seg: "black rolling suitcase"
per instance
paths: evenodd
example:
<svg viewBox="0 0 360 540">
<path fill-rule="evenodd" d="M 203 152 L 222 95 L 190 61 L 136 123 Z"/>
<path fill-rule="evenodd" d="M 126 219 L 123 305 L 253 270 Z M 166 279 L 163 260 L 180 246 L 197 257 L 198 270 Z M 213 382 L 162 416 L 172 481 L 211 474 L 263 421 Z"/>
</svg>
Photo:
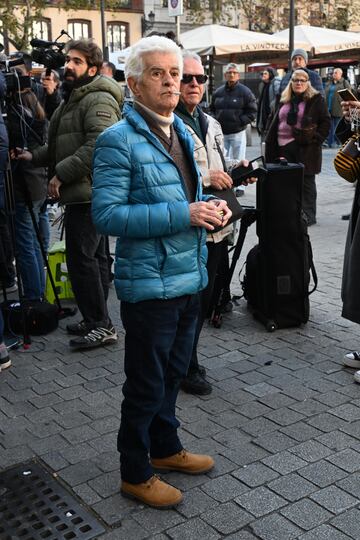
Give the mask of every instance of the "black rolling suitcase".
<svg viewBox="0 0 360 540">
<path fill-rule="evenodd" d="M 266 164 L 267 174 L 257 181 L 257 235 L 260 243 L 249 252 L 246 263 L 246 274 L 244 280 L 244 295 L 248 302 L 248 306 L 256 318 L 262 322 L 269 331 L 281 328 L 296 326 L 306 322 L 309 317 L 309 295 L 316 288 L 317 280 L 312 258 L 312 252 L 305 219 L 302 212 L 303 166 L 299 164 L 289 164 L 283 159 L 279 164 Z M 310 273 L 312 273 L 315 285 L 309 293 Z"/>
</svg>

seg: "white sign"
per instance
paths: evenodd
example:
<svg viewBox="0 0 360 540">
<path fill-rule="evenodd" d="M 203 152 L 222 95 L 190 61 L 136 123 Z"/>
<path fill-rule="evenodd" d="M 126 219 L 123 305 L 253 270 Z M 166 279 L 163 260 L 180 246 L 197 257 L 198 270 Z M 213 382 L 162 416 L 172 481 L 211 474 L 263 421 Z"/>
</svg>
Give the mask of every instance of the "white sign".
<svg viewBox="0 0 360 540">
<path fill-rule="evenodd" d="M 183 15 L 183 0 L 168 0 L 168 12 L 169 16 L 179 16 Z"/>
</svg>

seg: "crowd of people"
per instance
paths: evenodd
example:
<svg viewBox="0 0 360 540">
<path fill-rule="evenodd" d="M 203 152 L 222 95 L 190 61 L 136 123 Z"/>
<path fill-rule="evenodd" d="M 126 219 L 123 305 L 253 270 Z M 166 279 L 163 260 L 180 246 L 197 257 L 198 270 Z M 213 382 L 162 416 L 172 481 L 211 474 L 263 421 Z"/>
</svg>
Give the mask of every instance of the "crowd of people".
<svg viewBox="0 0 360 540">
<path fill-rule="evenodd" d="M 207 395 L 212 389 L 204 367 L 198 363 L 197 348 L 201 330 L 228 268 L 228 245 L 234 230 L 227 201 L 210 192 L 233 189 L 231 171 L 238 166 L 246 167 L 246 127 L 254 122 L 265 145 L 268 163 L 280 158 L 304 164 L 303 211 L 309 226 L 316 223 L 316 176 L 321 170 L 322 145 L 334 146 L 335 132 L 341 116 L 348 117 L 349 106 L 360 106 L 356 103 L 340 103 L 337 89 L 349 87 L 338 68 L 324 87 L 318 74 L 307 68 L 307 53 L 296 48 L 291 55 L 292 68 L 282 80 L 271 66 L 262 72 L 258 98 L 241 82 L 238 66 L 231 62 L 224 70 L 225 81 L 213 94 L 208 115 L 201 106 L 207 79 L 200 57 L 179 47 L 174 40 L 157 35 L 144 38 L 132 46 L 125 65 L 125 79 L 133 100 L 124 102 L 122 92 L 114 77 L 115 66 L 103 60 L 101 49 L 90 40 L 72 40 L 66 44 L 63 81 L 55 70 L 44 70 L 39 81 L 13 94 L 6 127 L 0 115 L 0 239 L 1 281 L 5 292 L 15 286 L 14 255 L 19 273 L 22 299 L 31 302 L 43 302 L 45 281 L 43 256 L 49 245 L 47 210 L 48 197 L 63 206 L 68 271 L 81 320 L 66 326 L 72 351 L 114 344 L 118 337 L 109 315 L 107 304 L 111 276 L 107 236 L 117 237 L 114 278 L 125 335 L 123 400 L 118 438 L 122 494 L 159 509 L 171 507 L 183 500 L 181 492 L 155 475 L 155 470 L 170 470 L 197 475 L 211 470 L 215 462 L 210 456 L 194 454 L 184 449 L 179 437 L 175 408 L 178 391 Z M 360 323 L 360 308 L 354 291 L 358 290 L 357 271 L 360 258 L 357 247 L 359 195 L 357 186 L 346 251 L 343 288 L 344 317 Z M 9 147 L 15 202 L 15 243 L 13 247 L 9 238 L 4 189 Z M 12 365 L 3 340 L 3 322 L 0 315 L 0 370 Z M 346 365 L 360 368 L 360 352 L 346 354 Z M 31 64 L 25 55 L 24 65 L 16 68 L 18 74 L 30 74 Z M 4 80 L 0 77 L 0 93 L 5 94 Z"/>
</svg>

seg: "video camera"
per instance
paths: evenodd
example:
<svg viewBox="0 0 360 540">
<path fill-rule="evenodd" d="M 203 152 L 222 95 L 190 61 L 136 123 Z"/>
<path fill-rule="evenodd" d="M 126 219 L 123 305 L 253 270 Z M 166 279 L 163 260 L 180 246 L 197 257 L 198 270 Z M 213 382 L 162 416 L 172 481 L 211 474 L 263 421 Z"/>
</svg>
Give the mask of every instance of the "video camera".
<svg viewBox="0 0 360 540">
<path fill-rule="evenodd" d="M 52 69 L 58 69 L 64 66 L 65 62 L 65 57 L 62 51 L 65 45 L 62 41 L 60 44 L 57 40 L 53 41 L 47 41 L 34 38 L 29 42 L 33 48 L 31 53 L 31 57 L 36 63 L 44 65 L 50 73 Z M 61 34 L 62 36 L 65 32 L 63 30 Z"/>
</svg>

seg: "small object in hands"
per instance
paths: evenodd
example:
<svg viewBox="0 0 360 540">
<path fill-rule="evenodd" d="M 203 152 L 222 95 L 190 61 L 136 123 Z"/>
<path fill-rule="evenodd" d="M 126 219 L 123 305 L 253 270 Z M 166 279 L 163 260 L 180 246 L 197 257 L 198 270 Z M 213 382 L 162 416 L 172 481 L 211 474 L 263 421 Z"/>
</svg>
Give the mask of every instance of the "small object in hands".
<svg viewBox="0 0 360 540">
<path fill-rule="evenodd" d="M 352 93 L 350 89 L 346 88 L 337 91 L 342 101 L 358 101 L 357 97 Z"/>
</svg>

